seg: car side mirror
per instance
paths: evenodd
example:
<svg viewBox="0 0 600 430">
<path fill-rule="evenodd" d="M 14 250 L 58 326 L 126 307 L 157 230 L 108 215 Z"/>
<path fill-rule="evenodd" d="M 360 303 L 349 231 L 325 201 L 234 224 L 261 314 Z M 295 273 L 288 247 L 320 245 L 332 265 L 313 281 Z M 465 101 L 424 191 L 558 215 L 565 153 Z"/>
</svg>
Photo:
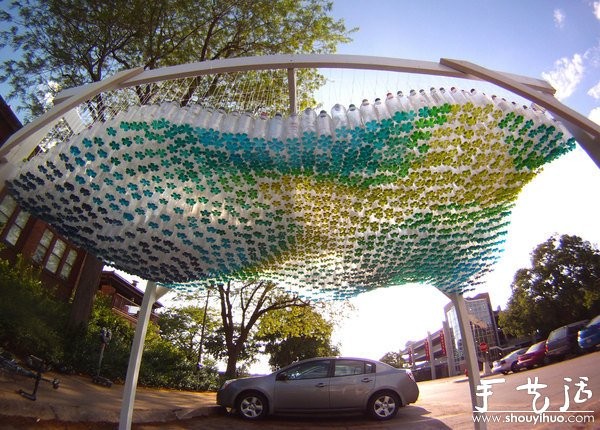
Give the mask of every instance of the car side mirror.
<svg viewBox="0 0 600 430">
<path fill-rule="evenodd" d="M 288 380 L 288 375 L 286 374 L 288 373 L 282 372 L 278 374 L 277 373 L 276 380 L 279 381 L 284 381 Z"/>
</svg>

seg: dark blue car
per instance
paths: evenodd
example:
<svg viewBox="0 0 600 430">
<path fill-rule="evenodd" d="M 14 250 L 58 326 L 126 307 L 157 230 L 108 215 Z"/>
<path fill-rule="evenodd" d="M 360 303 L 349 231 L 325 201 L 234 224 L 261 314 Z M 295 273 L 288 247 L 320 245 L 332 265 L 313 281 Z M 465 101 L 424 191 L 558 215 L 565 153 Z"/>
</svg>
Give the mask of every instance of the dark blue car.
<svg viewBox="0 0 600 430">
<path fill-rule="evenodd" d="M 600 343 L 600 314 L 593 319 L 583 328 L 579 331 L 578 336 L 578 343 L 581 350 L 587 352 L 594 350 Z"/>
</svg>

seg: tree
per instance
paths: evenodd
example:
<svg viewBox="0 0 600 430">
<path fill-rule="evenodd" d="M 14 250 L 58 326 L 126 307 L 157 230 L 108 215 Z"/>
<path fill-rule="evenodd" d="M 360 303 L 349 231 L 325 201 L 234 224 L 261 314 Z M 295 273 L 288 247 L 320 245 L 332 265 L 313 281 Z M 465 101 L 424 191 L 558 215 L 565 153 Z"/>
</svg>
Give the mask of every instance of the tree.
<svg viewBox="0 0 600 430">
<path fill-rule="evenodd" d="M 227 357 L 227 363 L 225 378 L 230 379 L 235 377 L 238 360 L 243 354 L 255 326 L 261 317 L 270 312 L 296 307 L 309 306 L 309 302 L 302 299 L 296 294 L 289 294 L 280 289 L 277 285 L 271 282 L 259 281 L 251 281 L 244 283 L 235 283 L 230 281 L 216 286 L 219 296 L 221 312 L 223 342 Z"/>
<path fill-rule="evenodd" d="M 331 344 L 333 325 L 329 322 L 312 306 L 295 307 L 276 310 L 266 314 L 261 318 L 255 339 L 263 344 L 265 353 L 270 354 L 269 363 L 273 369 L 277 369 L 299 360 L 320 356 L 331 356 L 339 354 L 339 350 Z"/>
<path fill-rule="evenodd" d="M 343 20 L 335 20 L 330 15 L 333 2 L 325 0 L 157 0 L 153 1 L 133 0 L 127 2 L 114 0 L 21 0 L 0 13 L 0 20 L 9 24 L 8 28 L 0 32 L 0 47 L 11 46 L 19 55 L 7 60 L 1 65 L 0 82 L 8 81 L 12 88 L 8 98 L 18 98 L 24 109 L 33 117 L 43 112 L 46 95 L 62 89 L 98 81 L 120 70 L 142 67 L 149 69 L 185 63 L 245 56 L 290 53 L 333 53 L 338 44 L 350 41 L 349 35 L 353 30 L 346 30 Z M 322 81 L 314 71 L 305 71 L 307 81 L 300 86 L 299 97 L 305 100 Z M 187 104 L 200 81 L 193 81 L 187 94 L 181 95 L 181 104 Z M 144 102 L 155 86 L 150 85 L 138 89 L 139 101 Z M 205 92 L 215 88 L 221 77 L 216 76 Z M 93 102 L 101 105 L 103 101 L 97 98 Z"/>
<path fill-rule="evenodd" d="M 537 333 L 545 338 L 554 328 L 580 320 L 590 318 L 600 313 L 600 251 L 589 243 L 577 236 L 562 235 L 550 237 L 547 241 L 537 246 L 532 253 L 532 267 L 520 269 L 516 273 L 511 287 L 513 292 L 505 311 L 501 312 L 498 322 L 504 331 L 519 336 L 531 336 Z"/>
<path fill-rule="evenodd" d="M 381 362 L 385 363 L 397 368 L 403 368 L 406 363 L 405 362 L 400 353 L 395 351 L 390 351 L 392 352 L 388 352 L 382 357 L 380 359 Z"/>
<path fill-rule="evenodd" d="M 198 362 L 202 349 L 202 333 L 213 333 L 218 327 L 218 317 L 210 309 L 206 313 L 205 319 L 205 308 L 190 305 L 179 308 L 168 309 L 161 313 L 159 322 L 160 332 L 161 336 L 173 344 L 174 346 L 185 354 L 187 360 L 191 362 Z"/>
</svg>

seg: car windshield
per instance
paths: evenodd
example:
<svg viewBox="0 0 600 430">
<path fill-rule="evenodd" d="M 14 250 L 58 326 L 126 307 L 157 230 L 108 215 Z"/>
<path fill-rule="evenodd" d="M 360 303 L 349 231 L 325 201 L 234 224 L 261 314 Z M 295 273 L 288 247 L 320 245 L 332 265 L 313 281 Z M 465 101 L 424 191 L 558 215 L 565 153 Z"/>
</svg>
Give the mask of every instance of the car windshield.
<svg viewBox="0 0 600 430">
<path fill-rule="evenodd" d="M 531 346 L 527 351 L 528 353 L 537 351 L 545 347 L 545 341 L 541 341 L 543 342 L 540 342 Z"/>
<path fill-rule="evenodd" d="M 600 315 L 597 316 L 589 322 L 587 326 L 590 327 L 594 325 L 600 324 Z"/>
</svg>

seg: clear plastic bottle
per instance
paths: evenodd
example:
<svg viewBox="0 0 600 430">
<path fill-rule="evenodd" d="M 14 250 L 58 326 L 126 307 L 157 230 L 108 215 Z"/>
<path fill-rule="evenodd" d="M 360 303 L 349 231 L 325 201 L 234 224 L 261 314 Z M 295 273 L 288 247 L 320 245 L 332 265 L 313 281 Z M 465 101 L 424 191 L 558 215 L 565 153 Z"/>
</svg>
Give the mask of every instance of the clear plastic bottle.
<svg viewBox="0 0 600 430">
<path fill-rule="evenodd" d="M 237 124 L 240 117 L 240 112 L 233 112 L 228 114 L 224 115 L 221 121 L 220 130 L 223 133 L 232 134 L 236 132 L 237 128 Z"/>
<path fill-rule="evenodd" d="M 325 110 L 321 110 L 316 120 L 317 136 L 331 136 L 333 133 L 332 121 L 330 117 Z"/>
<path fill-rule="evenodd" d="M 350 128 L 352 129 L 358 127 L 363 127 L 364 125 L 360 112 L 354 104 L 350 104 L 347 113 L 348 123 Z"/>
<path fill-rule="evenodd" d="M 281 113 L 276 113 L 274 117 L 269 120 L 268 123 L 267 140 L 271 141 L 272 140 L 281 140 L 283 135 L 283 118 Z"/>
<path fill-rule="evenodd" d="M 253 124 L 253 120 L 252 116 L 250 112 L 245 112 L 243 113 L 242 113 L 238 120 L 237 125 L 237 133 L 244 135 L 249 135 L 250 133 L 251 128 Z"/>
<path fill-rule="evenodd" d="M 253 122 L 253 127 L 250 136 L 253 139 L 264 139 L 266 136 L 268 121 L 268 117 L 265 112 L 261 112 L 259 117 L 255 118 Z"/>
<path fill-rule="evenodd" d="M 446 102 L 443 98 L 437 91 L 435 87 L 431 87 L 429 91 L 429 97 L 433 104 L 439 106 L 445 104 Z"/>
<path fill-rule="evenodd" d="M 397 112 L 404 110 L 402 105 L 397 97 L 393 97 L 395 96 L 390 92 L 388 92 L 386 96 L 386 100 L 385 101 L 387 109 L 387 110 L 392 116 Z"/>
<path fill-rule="evenodd" d="M 398 91 L 397 94 L 397 98 L 403 108 L 403 110 L 407 112 L 414 109 L 413 107 L 406 96 L 404 95 L 402 91 Z"/>
<path fill-rule="evenodd" d="M 221 124 L 226 114 L 224 110 L 222 109 L 218 109 L 214 111 L 213 112 L 209 120 L 208 125 L 209 129 L 216 131 L 220 131 Z"/>
<path fill-rule="evenodd" d="M 349 124 L 346 110 L 344 106 L 340 104 L 335 104 L 331 110 L 331 116 L 334 129 L 338 129 L 347 128 Z"/>
<path fill-rule="evenodd" d="M 291 140 L 298 139 L 299 135 L 300 119 L 296 113 L 292 113 L 290 116 L 285 119 L 284 124 L 284 135 L 286 140 Z"/>
<path fill-rule="evenodd" d="M 306 133 L 316 133 L 316 121 L 317 115 L 315 111 L 310 108 L 306 108 L 302 113 L 300 117 L 300 134 L 302 135 Z"/>
<path fill-rule="evenodd" d="M 463 104 L 467 103 L 468 100 L 462 92 L 455 87 L 450 88 L 450 93 L 456 104 Z"/>
<path fill-rule="evenodd" d="M 377 119 L 377 115 L 374 108 L 367 99 L 363 99 L 363 100 L 359 109 L 363 122 L 366 124 L 372 121 L 376 121 Z"/>
<path fill-rule="evenodd" d="M 197 115 L 193 123 L 193 126 L 205 129 L 209 128 L 208 127 L 209 121 L 213 114 L 214 110 L 213 108 L 202 108 L 198 114 Z"/>
<path fill-rule="evenodd" d="M 377 116 L 379 120 L 386 119 L 390 118 L 391 117 L 390 113 L 387 108 L 385 103 L 379 98 L 376 98 L 373 107 Z"/>
</svg>

